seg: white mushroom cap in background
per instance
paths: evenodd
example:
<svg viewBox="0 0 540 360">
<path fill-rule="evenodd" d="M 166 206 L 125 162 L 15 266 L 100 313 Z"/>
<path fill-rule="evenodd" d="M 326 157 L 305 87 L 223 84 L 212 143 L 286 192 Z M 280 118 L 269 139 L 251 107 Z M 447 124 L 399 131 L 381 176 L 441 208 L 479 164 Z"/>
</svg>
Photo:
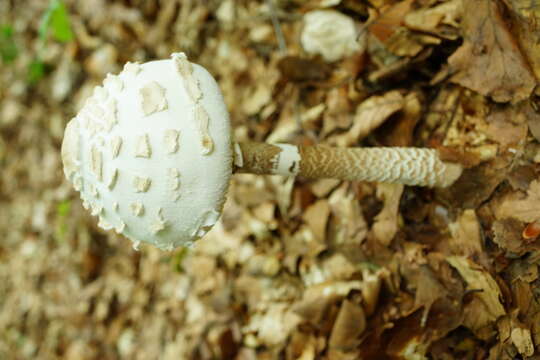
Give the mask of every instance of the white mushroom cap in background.
<svg viewBox="0 0 540 360">
<path fill-rule="evenodd" d="M 66 176 L 80 193 L 84 206 L 99 218 L 99 226 L 107 230 L 112 228 L 131 239 L 137 246 L 140 241 L 150 243 L 162 249 L 172 249 L 181 245 L 187 245 L 201 237 L 215 224 L 221 212 L 232 173 L 232 148 L 229 116 L 219 88 L 212 76 L 202 67 L 189 62 L 183 53 L 177 53 L 169 60 L 154 61 L 143 64 L 128 63 L 118 76 L 108 75 L 102 87 L 98 86 L 76 117 L 68 123 L 62 147 L 62 157 Z"/>
<path fill-rule="evenodd" d="M 315 55 L 319 54 L 323 57 L 325 61 L 331 62 L 336 61 L 353 54 L 361 49 L 361 47 L 357 40 L 358 35 L 353 19 L 335 10 L 315 10 L 309 12 L 304 15 L 304 25 L 301 36 L 301 44 L 306 52 Z"/>
</svg>

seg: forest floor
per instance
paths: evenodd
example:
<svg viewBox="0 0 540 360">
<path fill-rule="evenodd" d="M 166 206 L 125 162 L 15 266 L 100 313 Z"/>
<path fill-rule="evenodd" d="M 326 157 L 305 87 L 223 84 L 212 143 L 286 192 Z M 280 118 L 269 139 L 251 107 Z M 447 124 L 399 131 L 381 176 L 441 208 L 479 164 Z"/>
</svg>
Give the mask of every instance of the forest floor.
<svg viewBox="0 0 540 360">
<path fill-rule="evenodd" d="M 65 1 L 65 9 L 57 2 L 1 0 L 0 5 L 0 359 L 8 359 L 378 359 L 540 359 L 540 305 L 538 265 L 540 258 L 540 91 L 535 87 L 540 76 L 540 5 L 531 0 L 308 0 L 205 0 Z M 127 238 L 99 229 L 63 175 L 60 156 L 64 127 L 108 72 L 118 73 L 125 62 L 166 58 L 181 50 L 193 61 L 204 66 L 218 79 L 231 114 L 235 139 L 343 146 L 418 146 L 436 148 L 445 159 L 461 163 L 466 168 L 458 181 L 445 190 L 397 185 L 235 174 L 221 222 L 192 248 L 166 252 L 144 245 L 136 252 Z M 353 20 L 356 38 L 343 46 L 332 40 L 332 34 L 315 32 L 314 48 L 307 49 L 308 15 L 319 9 L 343 14 L 333 26 L 337 33 Z"/>
</svg>

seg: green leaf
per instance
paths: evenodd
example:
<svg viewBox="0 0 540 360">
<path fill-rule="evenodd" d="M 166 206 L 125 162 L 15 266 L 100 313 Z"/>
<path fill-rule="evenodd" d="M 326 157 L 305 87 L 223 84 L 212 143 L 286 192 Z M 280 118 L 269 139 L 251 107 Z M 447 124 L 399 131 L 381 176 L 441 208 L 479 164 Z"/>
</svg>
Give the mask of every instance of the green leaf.
<svg viewBox="0 0 540 360">
<path fill-rule="evenodd" d="M 46 41 L 49 30 L 51 30 L 53 36 L 57 41 L 66 42 L 73 40 L 74 36 L 71 27 L 68 13 L 64 3 L 60 0 L 51 0 L 49 7 L 42 17 L 39 29 L 39 36 L 42 41 Z"/>
<path fill-rule="evenodd" d="M 28 81 L 30 84 L 34 84 L 44 77 L 45 73 L 45 65 L 40 59 L 36 59 L 29 64 L 28 71 Z"/>
<path fill-rule="evenodd" d="M 52 10 L 50 4 L 49 7 L 45 13 L 43 14 L 38 31 L 39 38 L 42 42 L 46 42 L 49 27 Z"/>
<path fill-rule="evenodd" d="M 66 221 L 66 219 L 70 212 L 71 208 L 71 204 L 70 200 L 65 200 L 58 203 L 56 207 L 57 218 L 56 219 L 56 236 L 57 240 L 61 242 L 65 240 L 65 236 L 68 228 Z"/>
<path fill-rule="evenodd" d="M 0 57 L 4 63 L 9 63 L 13 62 L 16 58 L 18 54 L 18 50 L 13 37 L 13 30 L 11 26 L 5 25 L 0 27 Z"/>
<path fill-rule="evenodd" d="M 68 42 L 73 40 L 74 36 L 71 27 L 68 13 L 64 4 L 60 0 L 56 0 L 57 5 L 51 17 L 51 25 L 55 39 L 61 42 Z"/>
<path fill-rule="evenodd" d="M 189 253 L 189 249 L 186 247 L 182 247 L 177 253 L 173 255 L 172 260 L 173 269 L 177 272 L 181 273 L 185 272 L 184 265 L 183 263 L 186 257 Z"/>
<path fill-rule="evenodd" d="M 68 215 L 69 215 L 71 208 L 71 204 L 70 200 L 64 200 L 57 204 L 57 215 L 60 217 L 65 217 Z"/>
</svg>

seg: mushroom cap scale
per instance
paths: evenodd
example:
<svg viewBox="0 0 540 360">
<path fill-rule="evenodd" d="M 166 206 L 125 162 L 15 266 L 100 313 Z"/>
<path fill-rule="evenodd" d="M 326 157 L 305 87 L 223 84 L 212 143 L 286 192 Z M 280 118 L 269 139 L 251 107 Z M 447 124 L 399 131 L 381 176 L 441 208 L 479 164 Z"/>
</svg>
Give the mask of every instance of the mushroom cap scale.
<svg viewBox="0 0 540 360">
<path fill-rule="evenodd" d="M 172 59 L 149 62 L 141 65 L 128 63 L 118 76 L 110 75 L 105 79 L 103 87 L 96 87 L 94 94 L 67 127 L 62 147 L 62 157 L 66 176 L 80 192 L 84 203 L 100 218 L 99 225 L 106 229 L 113 228 L 137 243 L 148 242 L 162 249 L 170 249 L 193 242 L 205 234 L 216 222 L 222 210 L 232 171 L 232 148 L 229 116 L 219 88 L 212 76 L 202 67 L 191 63 L 181 54 L 173 54 Z"/>
</svg>

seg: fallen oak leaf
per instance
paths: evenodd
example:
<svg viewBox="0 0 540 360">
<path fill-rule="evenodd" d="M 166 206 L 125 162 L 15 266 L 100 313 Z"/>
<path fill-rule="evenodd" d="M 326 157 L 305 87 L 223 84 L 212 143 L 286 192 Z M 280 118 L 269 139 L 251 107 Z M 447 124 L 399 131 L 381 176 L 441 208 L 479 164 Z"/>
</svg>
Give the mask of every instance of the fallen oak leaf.
<svg viewBox="0 0 540 360">
<path fill-rule="evenodd" d="M 381 183 L 377 185 L 377 197 L 382 198 L 384 202 L 383 209 L 376 215 L 372 230 L 374 236 L 379 242 L 385 246 L 387 246 L 391 243 L 399 228 L 399 205 L 401 197 L 403 193 L 404 185 Z"/>
<path fill-rule="evenodd" d="M 380 15 L 371 22 L 368 27 L 369 32 L 377 39 L 384 43 L 401 27 L 404 19 L 411 9 L 413 1 L 409 0 L 406 0 L 391 6 L 383 10 Z"/>
<path fill-rule="evenodd" d="M 450 245 L 453 250 L 453 253 L 468 256 L 475 256 L 477 257 L 482 254 L 483 248 L 483 242 L 481 236 L 481 227 L 477 216 L 475 210 L 471 209 L 466 209 L 457 217 L 456 221 L 448 224 L 448 226 L 451 236 Z"/>
<path fill-rule="evenodd" d="M 303 294 L 302 299 L 294 304 L 292 308 L 295 313 L 313 325 L 317 327 L 321 326 L 326 320 L 328 309 L 331 305 L 346 297 L 352 290 L 361 291 L 363 286 L 361 281 L 353 280 L 355 281 L 331 281 L 314 285 L 307 287 Z"/>
<path fill-rule="evenodd" d="M 420 31 L 425 33 L 434 34 L 443 38 L 454 40 L 458 37 L 457 30 L 459 27 L 459 19 L 463 14 L 463 6 L 461 0 L 450 0 L 450 1 L 442 3 L 430 8 L 425 8 L 423 7 L 409 12 L 405 17 L 404 22 L 407 27 L 413 30 Z"/>
<path fill-rule="evenodd" d="M 529 65 L 538 79 L 540 76 L 540 43 L 538 40 L 538 31 L 540 28 L 540 8 L 537 3 L 530 0 L 503 0 L 508 10 L 508 15 L 512 30 Z"/>
<path fill-rule="evenodd" d="M 513 218 L 525 222 L 530 223 L 540 219 L 540 181 L 535 180 L 530 183 L 526 198 L 520 192 L 513 193 L 503 200 L 501 204 L 496 209 L 495 214 L 498 219 Z"/>
<path fill-rule="evenodd" d="M 288 81 L 300 83 L 302 82 L 317 81 L 322 81 L 327 79 L 331 73 L 331 67 L 327 64 L 316 60 L 306 59 L 295 56 L 287 56 L 278 62 L 277 66 L 283 77 Z"/>
<path fill-rule="evenodd" d="M 349 146 L 357 143 L 378 127 L 392 115 L 398 111 L 402 110 L 405 104 L 405 99 L 398 90 L 394 90 L 380 96 L 373 96 L 365 100 L 357 107 L 352 126 L 347 132 L 335 138 L 336 144 L 340 146 Z"/>
<path fill-rule="evenodd" d="M 329 346 L 331 349 L 350 350 L 357 346 L 360 342 L 358 338 L 365 330 L 367 326 L 366 315 L 363 308 L 359 305 L 346 299 L 342 303 L 333 326 L 329 340 Z"/>
<path fill-rule="evenodd" d="M 535 351 L 534 346 L 531 335 L 531 330 L 527 328 L 523 327 L 516 327 L 512 329 L 511 336 L 512 343 L 515 345 L 519 353 L 524 356 L 528 357 L 533 355 Z"/>
<path fill-rule="evenodd" d="M 465 257 L 461 256 L 451 256 L 447 258 L 448 263 L 457 270 L 466 283 L 468 290 L 475 291 L 475 297 L 479 299 L 484 306 L 486 320 L 494 321 L 506 314 L 506 312 L 501 302 L 502 294 L 500 289 L 497 283 L 490 273 L 477 264 Z"/>
<path fill-rule="evenodd" d="M 509 102 L 516 103 L 529 97 L 535 86 L 536 81 L 527 64 L 517 44 L 509 31 L 496 2 L 488 0 L 464 1 L 463 32 L 465 36 L 463 45 L 452 54 L 448 60 L 450 66 L 455 73 L 450 80 L 478 92 L 483 95 L 491 97 L 495 102 Z"/>
<path fill-rule="evenodd" d="M 529 245 L 530 241 L 525 241 L 522 237 L 524 231 L 522 222 L 511 218 L 505 219 L 495 221 L 492 226 L 493 238 L 493 242 L 497 244 L 500 248 L 506 252 L 520 256 L 521 256 L 532 249 Z"/>
</svg>

